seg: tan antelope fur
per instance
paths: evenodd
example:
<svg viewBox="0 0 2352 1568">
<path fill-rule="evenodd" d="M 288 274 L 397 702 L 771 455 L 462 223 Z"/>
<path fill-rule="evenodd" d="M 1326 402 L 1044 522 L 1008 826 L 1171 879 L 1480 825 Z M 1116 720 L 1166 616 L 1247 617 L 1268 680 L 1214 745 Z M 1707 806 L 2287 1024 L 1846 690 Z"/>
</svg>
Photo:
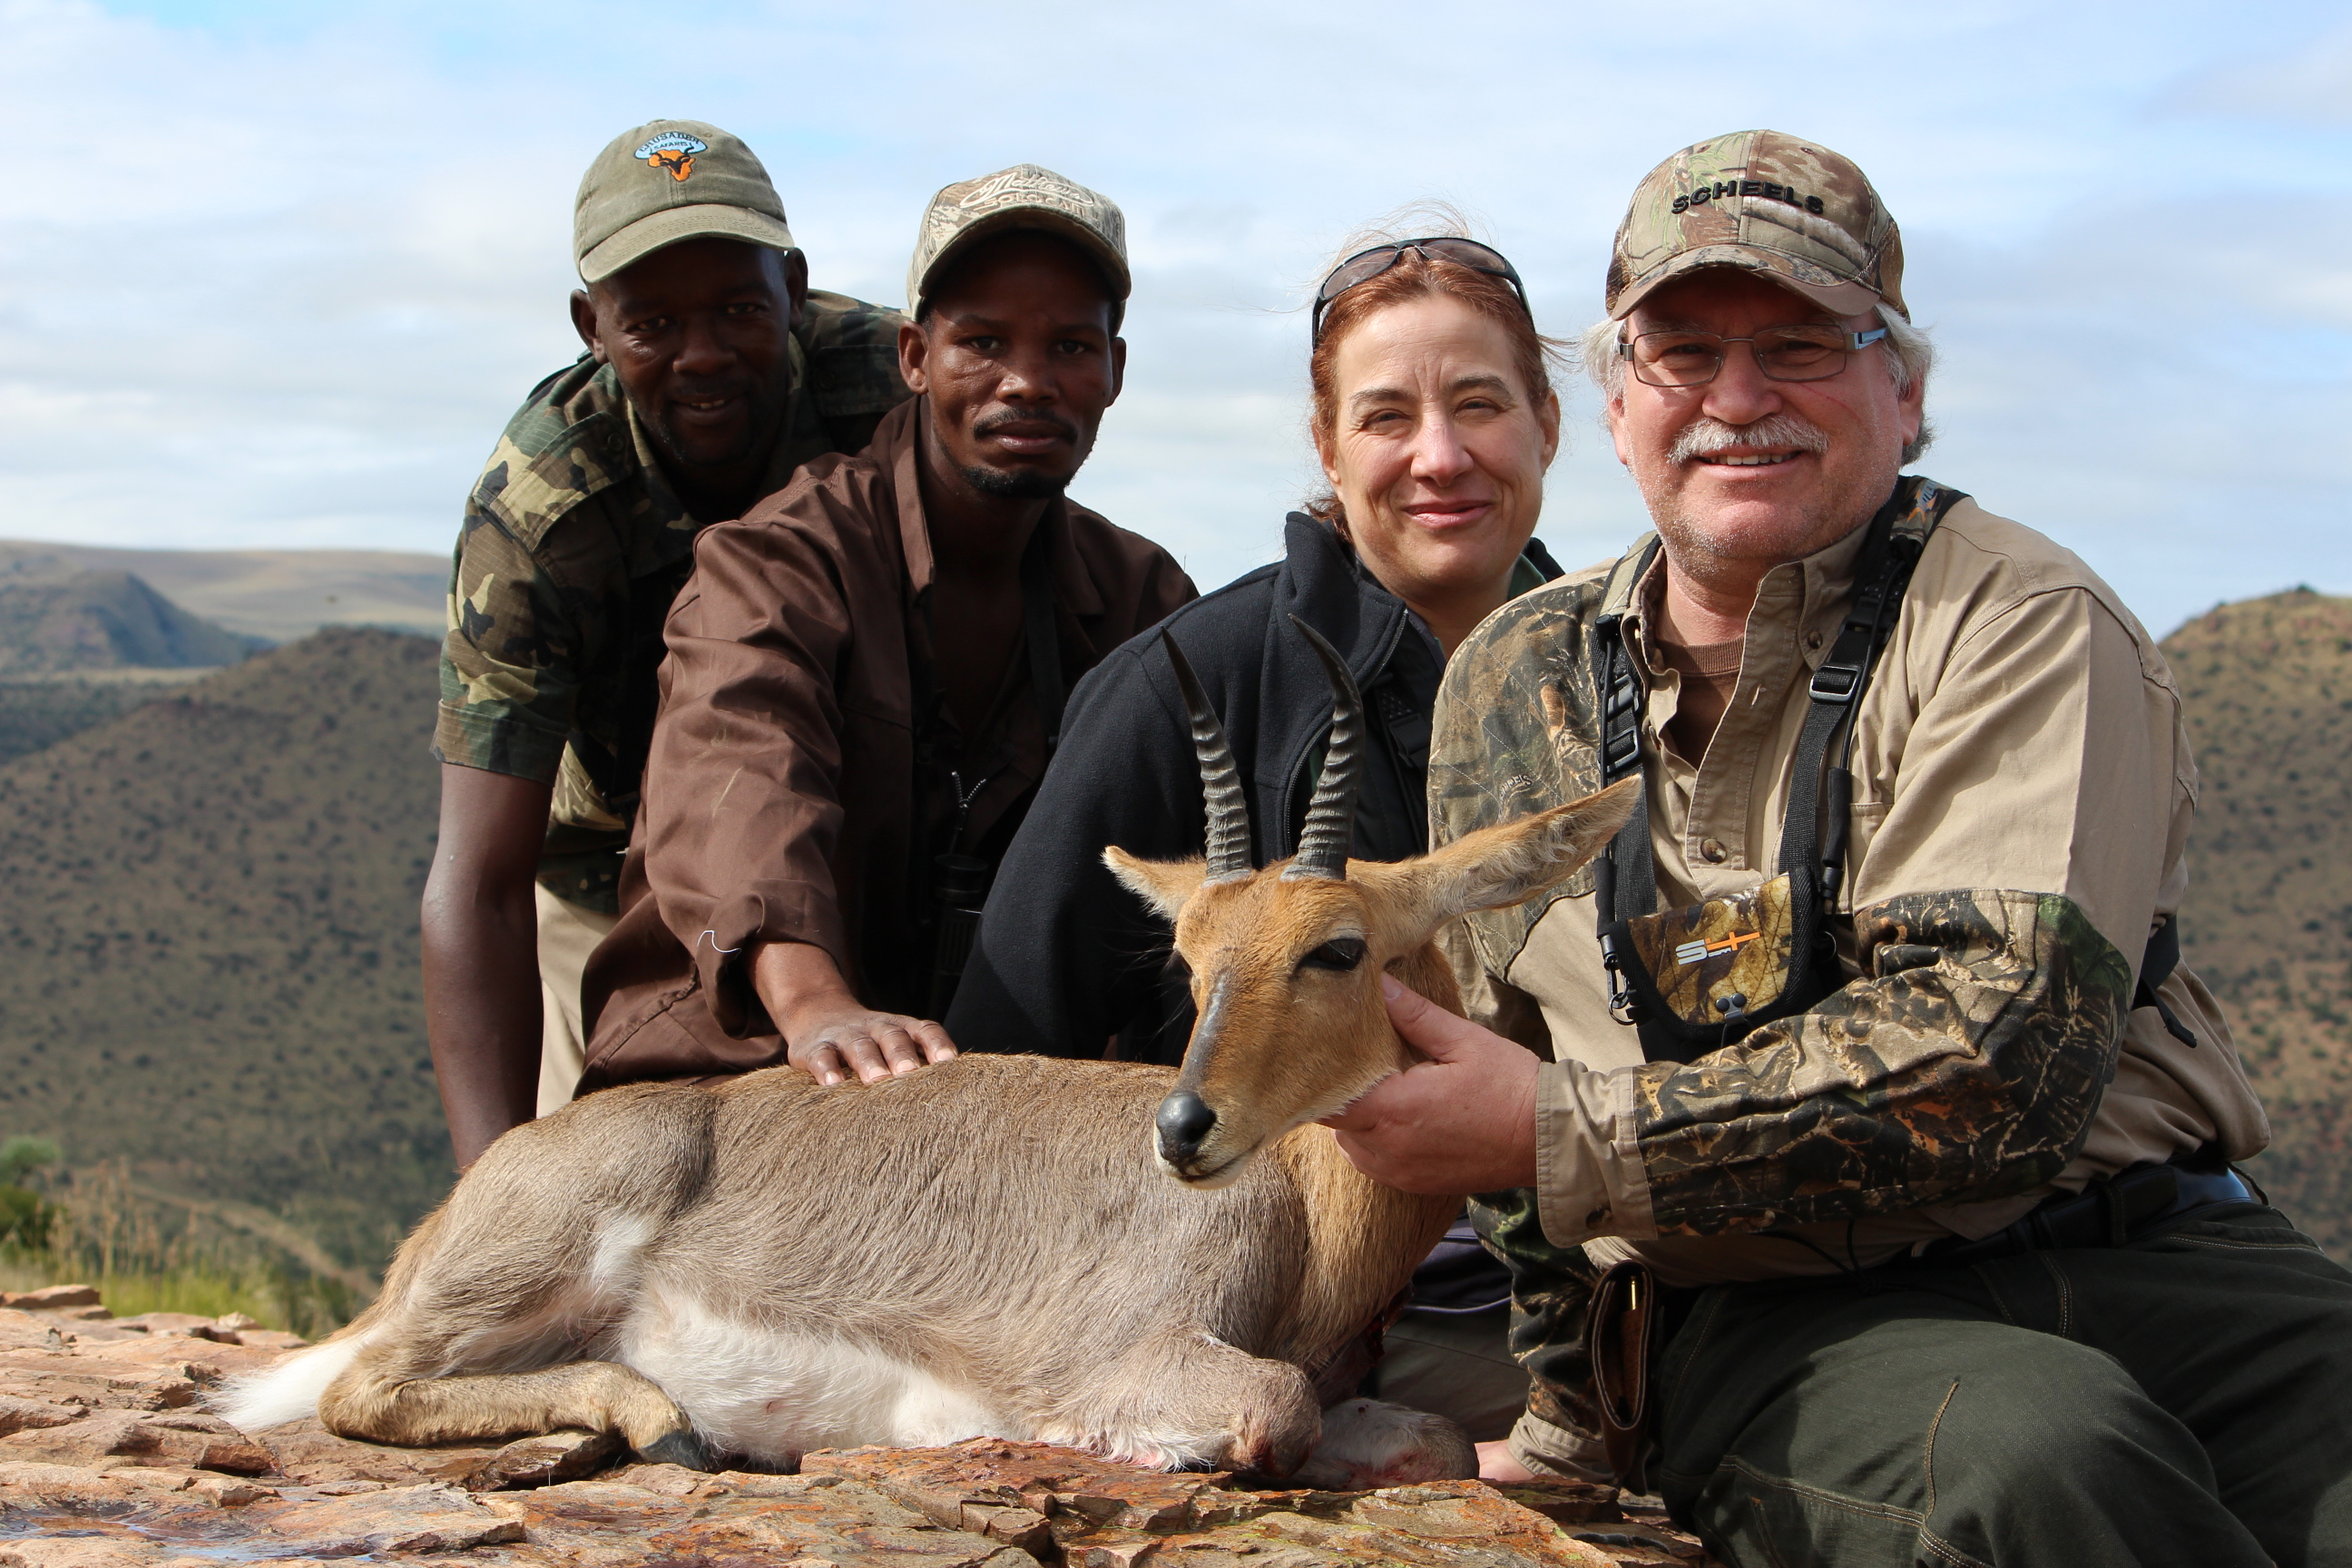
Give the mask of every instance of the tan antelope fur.
<svg viewBox="0 0 2352 1568">
<path fill-rule="evenodd" d="M 898 1079 L 822 1087 L 795 1068 L 775 1067 L 717 1084 L 625 1086 L 593 1095 L 502 1136 L 398 1251 L 382 1297 L 344 1331 L 229 1392 L 221 1413 L 253 1429 L 313 1415 L 345 1436 L 406 1445 L 500 1438 L 561 1428 L 615 1429 L 648 1458 L 790 1467 L 816 1447 L 939 1445 L 981 1435 L 1059 1442 L 1149 1465 L 1233 1467 L 1329 1485 L 1475 1473 L 1475 1457 L 1452 1425 L 1315 1386 L 1395 1297 L 1458 1208 L 1456 1198 L 1407 1195 L 1369 1181 L 1317 1124 L 1411 1058 L 1388 1021 L 1378 982 L 1383 970 L 1450 1007 L 1459 999 L 1432 935 L 1462 911 L 1514 903 L 1558 881 L 1599 850 L 1631 810 L 1633 784 L 1474 835 L 1422 859 L 1390 865 L 1343 860 L 1360 731 L 1352 681 L 1327 648 L 1337 697 L 1324 783 L 1295 859 L 1254 871 L 1223 731 L 1171 644 L 1192 710 L 1212 812 L 1209 857 L 1171 865 L 1107 855 L 1120 878 L 1171 919 L 1200 1016 L 1181 1068 L 971 1053 Z"/>
</svg>

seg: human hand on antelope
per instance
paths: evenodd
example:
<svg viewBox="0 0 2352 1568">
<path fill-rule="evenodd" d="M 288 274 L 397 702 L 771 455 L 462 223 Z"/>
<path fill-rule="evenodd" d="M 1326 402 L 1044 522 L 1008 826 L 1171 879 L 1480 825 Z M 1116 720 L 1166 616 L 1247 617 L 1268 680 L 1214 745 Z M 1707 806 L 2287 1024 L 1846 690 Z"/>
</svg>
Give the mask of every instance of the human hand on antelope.
<svg viewBox="0 0 2352 1568">
<path fill-rule="evenodd" d="M 1529 1186 L 1537 1180 L 1535 1116 L 1538 1058 L 1520 1046 L 1440 1007 L 1388 973 L 1380 981 L 1390 1020 L 1401 1037 L 1422 1059 L 1381 1080 L 1337 1114 L 1322 1120 L 1358 1170 L 1383 1184 L 1409 1193 L 1458 1194 Z"/>
<path fill-rule="evenodd" d="M 803 942 L 770 942 L 760 947 L 751 957 L 754 985 L 788 1046 L 787 1061 L 826 1087 L 846 1081 L 853 1075 L 867 1085 L 955 1057 L 959 1050 L 940 1023 L 873 1009 L 863 1005 L 845 983 L 833 959 L 822 948 Z"/>
</svg>

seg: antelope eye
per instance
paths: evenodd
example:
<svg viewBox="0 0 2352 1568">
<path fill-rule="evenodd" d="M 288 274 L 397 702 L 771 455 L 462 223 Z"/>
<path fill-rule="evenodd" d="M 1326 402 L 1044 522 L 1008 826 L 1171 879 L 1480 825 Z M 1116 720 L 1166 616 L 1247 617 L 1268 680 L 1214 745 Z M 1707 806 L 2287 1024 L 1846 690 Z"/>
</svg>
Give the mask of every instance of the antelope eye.
<svg viewBox="0 0 2352 1568">
<path fill-rule="evenodd" d="M 1326 943 L 1312 951 L 1300 961 L 1300 969 L 1312 968 L 1341 972 L 1352 971 L 1360 965 L 1366 954 L 1366 943 L 1360 938 L 1340 938 Z"/>
</svg>

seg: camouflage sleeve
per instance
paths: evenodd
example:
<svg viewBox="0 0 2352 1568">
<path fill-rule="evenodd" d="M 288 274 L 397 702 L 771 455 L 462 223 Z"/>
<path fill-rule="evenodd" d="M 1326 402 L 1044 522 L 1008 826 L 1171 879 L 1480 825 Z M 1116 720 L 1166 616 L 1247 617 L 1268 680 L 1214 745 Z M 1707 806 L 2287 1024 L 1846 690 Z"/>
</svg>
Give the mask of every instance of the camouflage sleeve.
<svg viewBox="0 0 2352 1568">
<path fill-rule="evenodd" d="M 868 444 L 882 416 L 912 395 L 900 375 L 898 356 L 898 333 L 907 319 L 900 311 L 831 292 L 812 289 L 798 334 L 806 358 L 811 395 L 834 450 L 848 453 L 859 452 Z"/>
<path fill-rule="evenodd" d="M 1599 601 L 1602 584 L 1591 574 L 1578 574 L 1505 605 L 1465 641 L 1448 663 L 1435 706 L 1428 776 L 1430 837 L 1433 849 L 1478 830 L 1589 795 L 1601 786 L 1597 761 L 1591 748 L 1562 743 L 1563 738 L 1598 729 L 1590 709 L 1591 681 L 1582 677 L 1585 617 Z M 1505 975 L 1534 927 L 1556 900 L 1591 894 L 1594 876 L 1589 866 L 1521 906 L 1465 916 L 1470 955 L 1492 980 Z M 1483 989 L 1457 959 L 1466 1003 Z"/>
<path fill-rule="evenodd" d="M 1663 1060 L 1632 1069 L 1632 1129 L 1646 1174 L 1652 1221 L 1659 1233 L 1706 1234 L 1895 1212 L 1964 1195 L 1973 1201 L 2022 1194 L 2056 1177 L 2081 1146 L 2115 1067 L 2131 997 L 2131 966 L 2070 900 L 2053 895 L 1980 890 L 1897 896 L 1855 913 L 1864 973 L 1805 1014 L 1769 1025 L 1689 1066 Z"/>
<path fill-rule="evenodd" d="M 1580 1247 L 1555 1247 L 1543 1234 L 1533 1188 L 1473 1195 L 1466 1203 L 1469 1215 L 1486 1247 L 1510 1268 L 1513 1286 L 1507 1348 L 1531 1378 L 1528 1405 L 1510 1443 L 1512 1454 L 1531 1469 L 1602 1480 L 1595 1467 L 1603 1463 L 1591 1385 L 1591 1364 L 1585 1347 L 1586 1313 L 1598 1272 Z"/>
<path fill-rule="evenodd" d="M 572 723 L 577 690 L 578 639 L 563 611 L 563 599 L 535 556 L 489 509 L 479 486 L 467 503 L 454 563 L 446 628 L 439 668 L 440 700 L 432 751 L 438 761 L 553 784 Z M 494 484 L 515 455 L 503 441 L 481 483 Z"/>
<path fill-rule="evenodd" d="M 2113 1071 L 2128 1011 L 2132 966 L 2072 896 L 1998 889 L 1898 892 L 1855 910 L 1853 945 L 1861 973 L 1806 1014 L 1769 1025 L 1691 1065 L 1659 1060 L 1601 1074 L 1570 1060 L 1546 1069 L 1608 1082 L 1560 1099 L 1564 1105 L 1614 1106 L 1614 1113 L 1583 1116 L 1572 1139 L 1549 1138 L 1562 1177 L 1543 1183 L 1544 1218 L 1553 1242 L 1568 1246 L 1594 1234 L 1709 1234 L 1907 1210 L 1964 1195 L 1974 1200 L 2021 1194 L 2055 1177 L 2083 1143 Z M 1598 785 L 1585 626 L 1606 590 L 1597 574 L 1565 580 L 1505 606 L 1465 643 L 1449 667 L 1438 703 L 1430 773 L 1433 843 L 1581 795 Z M 1591 892 L 1589 869 L 1520 908 L 1469 916 L 1477 968 L 1498 992 L 1552 903 Z M 2100 780 L 2132 763 L 2097 757 Z M 2011 672 L 1991 660 L 1988 682 Z M 1604 1180 L 1612 1164 L 1632 1180 Z"/>
</svg>

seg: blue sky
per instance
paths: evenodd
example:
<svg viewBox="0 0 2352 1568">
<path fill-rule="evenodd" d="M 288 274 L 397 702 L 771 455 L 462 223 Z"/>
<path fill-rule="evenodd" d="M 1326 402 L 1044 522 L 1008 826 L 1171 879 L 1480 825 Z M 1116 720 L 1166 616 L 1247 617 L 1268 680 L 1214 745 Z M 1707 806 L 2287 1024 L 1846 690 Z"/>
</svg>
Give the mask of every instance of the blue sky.
<svg viewBox="0 0 2352 1568">
<path fill-rule="evenodd" d="M 1182 8 L 1078 5 L 400 5 L 0 0 L 0 103 L 16 173 L 0 191 L 0 536 L 180 546 L 331 545 L 446 551 L 463 493 L 513 404 L 575 350 L 565 316 L 570 202 L 582 167 L 611 135 L 659 114 L 707 118 L 743 134 L 775 174 L 818 285 L 895 303 L 917 217 L 937 185 L 1023 160 L 1044 163 L 1108 194 L 1128 210 L 1137 266 L 1129 386 L 1075 494 L 1174 549 L 1206 586 L 1271 555 L 1283 513 L 1311 480 L 1303 431 L 1304 293 L 1344 232 L 1415 197 L 1447 197 L 1471 211 L 1527 275 L 1543 326 L 1570 335 L 1595 313 L 1609 239 L 1632 186 L 1658 158 L 1706 134 L 1767 124 L 1823 141 L 1864 165 L 1905 227 L 1911 305 L 1945 355 L 1928 395 L 1943 438 L 1920 467 L 2079 550 L 2159 632 L 2210 604 L 2298 583 L 2352 592 L 2341 461 L 2352 397 L 2352 27 L 2339 6 L 2009 4 L 1623 6 L 1198 4 Z M 1542 531 L 1565 561 L 1613 554 L 1643 524 L 1580 383 Z"/>
</svg>

